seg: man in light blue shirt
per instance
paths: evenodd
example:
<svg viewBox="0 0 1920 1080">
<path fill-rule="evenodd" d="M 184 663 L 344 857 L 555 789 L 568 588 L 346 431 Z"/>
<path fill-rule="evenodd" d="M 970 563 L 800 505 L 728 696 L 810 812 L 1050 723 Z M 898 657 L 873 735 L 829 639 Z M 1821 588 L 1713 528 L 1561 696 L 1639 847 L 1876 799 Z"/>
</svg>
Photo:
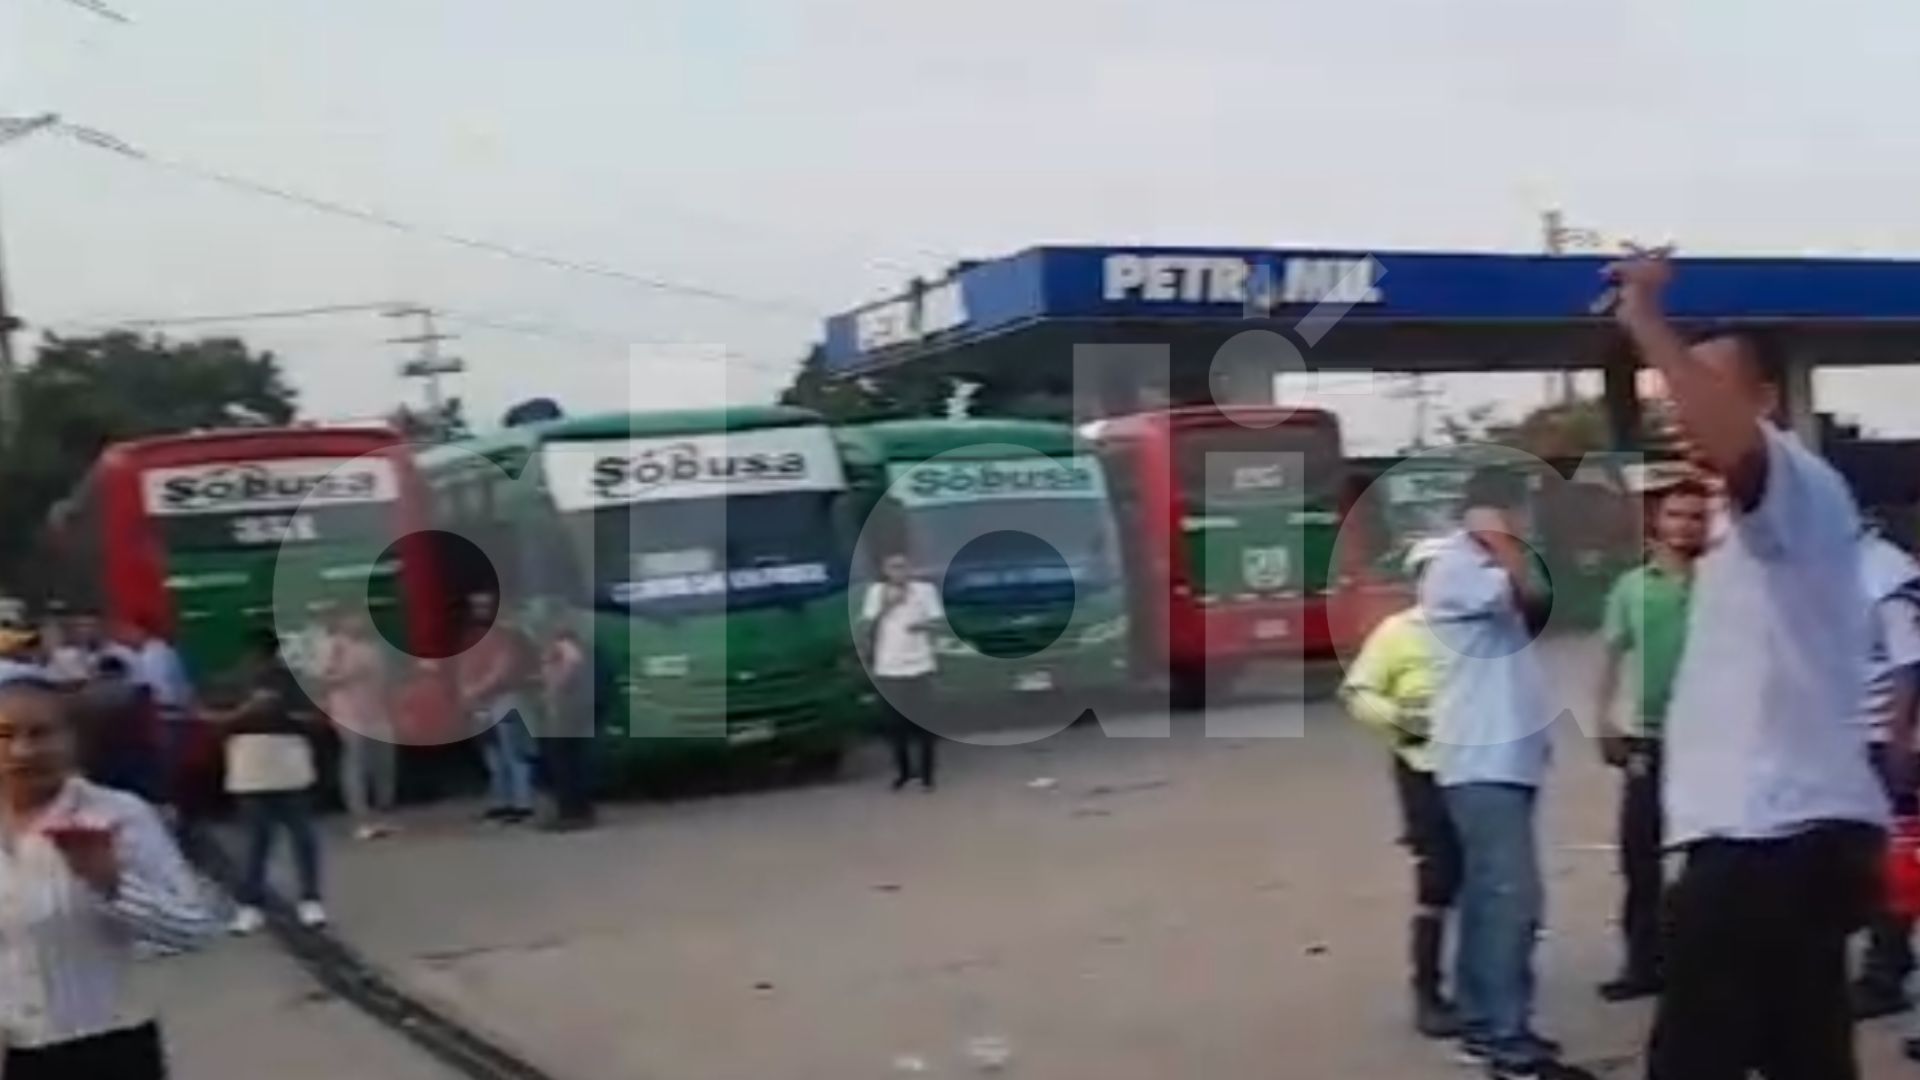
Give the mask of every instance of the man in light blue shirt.
<svg viewBox="0 0 1920 1080">
<path fill-rule="evenodd" d="M 1508 470 L 1487 467 L 1472 475 L 1465 489 L 1463 529 L 1444 541 L 1421 585 L 1420 602 L 1436 643 L 1436 683 L 1432 727 L 1435 770 L 1464 853 L 1465 875 L 1459 901 L 1456 992 L 1463 1050 L 1497 1077 L 1537 1076 L 1550 1071 L 1559 1047 L 1532 1032 L 1532 955 L 1544 902 L 1535 838 L 1536 795 L 1550 762 L 1549 727 L 1554 717 L 1532 640 L 1545 621 L 1547 597 L 1519 535 L 1524 531 L 1525 477 Z"/>
<path fill-rule="evenodd" d="M 1846 967 L 1846 939 L 1873 910 L 1888 809 L 1858 720 L 1869 626 L 1859 584 L 1858 514 L 1843 479 L 1777 423 L 1784 363 L 1765 338 L 1744 331 L 1718 330 L 1688 346 L 1664 317 L 1661 295 L 1672 271 L 1664 257 L 1642 257 L 1610 268 L 1620 289 L 1619 320 L 1641 355 L 1662 374 L 1692 457 L 1726 492 L 1720 527 L 1697 566 L 1686 646 L 1668 714 L 1664 797 L 1669 843 L 1687 851 L 1686 868 L 1671 894 L 1667 978 L 1648 1054 L 1649 1080 L 1711 1080 L 1749 1075 L 1852 1080 L 1857 1077 Z"/>
</svg>

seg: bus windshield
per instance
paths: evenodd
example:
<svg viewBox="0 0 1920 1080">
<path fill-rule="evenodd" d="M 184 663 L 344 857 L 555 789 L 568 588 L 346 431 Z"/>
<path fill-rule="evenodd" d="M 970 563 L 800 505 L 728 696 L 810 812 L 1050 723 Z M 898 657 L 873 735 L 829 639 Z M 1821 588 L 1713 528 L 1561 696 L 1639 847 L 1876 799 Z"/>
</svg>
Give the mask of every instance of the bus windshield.
<svg viewBox="0 0 1920 1080">
<path fill-rule="evenodd" d="M 1026 598 L 1057 592 L 1070 599 L 1075 590 L 1100 590 L 1116 586 L 1121 576 L 1117 539 L 1106 500 L 1094 498 L 1038 498 L 997 500 L 912 507 L 905 513 L 914 562 L 929 575 L 945 571 L 944 588 L 950 603 L 994 602 L 1011 593 Z"/>
<path fill-rule="evenodd" d="M 924 575 L 942 577 L 949 601 L 963 604 L 1073 597 L 1075 589 L 1097 590 L 1113 586 L 1120 576 L 1119 559 L 1103 472 L 1091 455 L 1070 455 L 924 461 L 890 466 L 890 498 L 901 510 L 912 555 Z"/>
<path fill-rule="evenodd" d="M 565 515 L 577 532 L 576 542 L 591 542 L 591 574 L 595 606 L 641 615 L 675 615 L 803 602 L 836 590 L 844 579 L 836 561 L 831 492 L 804 491 L 736 497 L 668 500 L 607 507 Z"/>
<path fill-rule="evenodd" d="M 594 606 L 638 615 L 661 617 L 804 602 L 845 587 L 832 509 L 846 486 L 834 442 L 825 427 L 810 426 L 734 432 L 706 432 L 662 437 L 551 443 L 542 452 L 549 494 L 587 564 Z"/>
<path fill-rule="evenodd" d="M 1179 486 L 1190 509 L 1212 510 L 1243 506 L 1319 504 L 1330 505 L 1337 501 L 1342 473 L 1338 432 L 1330 423 L 1282 423 L 1270 428 L 1252 428 L 1233 425 L 1186 429 L 1174 431 L 1174 465 Z"/>
</svg>

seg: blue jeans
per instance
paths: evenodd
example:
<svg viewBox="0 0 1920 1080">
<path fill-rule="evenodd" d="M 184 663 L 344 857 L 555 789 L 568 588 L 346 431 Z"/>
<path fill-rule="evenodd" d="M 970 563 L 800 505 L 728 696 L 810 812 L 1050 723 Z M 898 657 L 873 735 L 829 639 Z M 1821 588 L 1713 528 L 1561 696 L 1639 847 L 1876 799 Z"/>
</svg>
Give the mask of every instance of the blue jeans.
<svg viewBox="0 0 1920 1080">
<path fill-rule="evenodd" d="M 300 900 L 318 900 L 320 896 L 320 856 L 312 818 L 312 810 L 308 791 L 292 791 L 247 793 L 237 797 L 246 835 L 245 863 L 238 899 L 243 904 L 259 906 L 265 899 L 269 862 L 275 834 L 281 827 L 287 831 L 292 845 Z"/>
<path fill-rule="evenodd" d="M 517 696 L 509 695 L 493 701 L 485 710 L 485 719 L 494 722 L 484 735 L 483 756 L 488 775 L 490 805 L 496 809 L 531 811 L 534 805 L 533 767 L 535 747 L 526 723 L 523 704 Z"/>
<path fill-rule="evenodd" d="M 1464 1038 L 1485 1044 L 1497 1060 L 1530 1059 L 1531 1017 L 1534 992 L 1532 957 L 1543 908 L 1543 890 L 1536 851 L 1535 828 L 1536 790 L 1511 784 L 1477 783 L 1445 788 L 1446 799 L 1464 854 L 1464 880 L 1458 903 L 1459 926 L 1455 989 Z"/>
</svg>

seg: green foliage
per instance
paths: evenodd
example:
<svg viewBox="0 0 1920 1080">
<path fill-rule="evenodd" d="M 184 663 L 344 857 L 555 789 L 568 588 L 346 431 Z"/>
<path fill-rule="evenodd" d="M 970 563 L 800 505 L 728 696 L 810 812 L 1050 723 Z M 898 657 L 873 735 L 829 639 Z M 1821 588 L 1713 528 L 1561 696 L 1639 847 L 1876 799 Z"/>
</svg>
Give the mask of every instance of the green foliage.
<svg viewBox="0 0 1920 1080">
<path fill-rule="evenodd" d="M 213 338 L 183 343 L 121 331 L 92 337 L 66 338 L 50 335 L 40 343 L 35 360 L 18 377 L 21 425 L 0 468 L 0 579 L 17 584 L 32 568 L 22 565 L 51 505 L 70 491 L 106 444 L 127 439 L 208 428 L 281 425 L 293 420 L 297 397 L 272 353 L 253 353 L 237 338 Z"/>
<path fill-rule="evenodd" d="M 443 403 L 437 416 L 428 408 L 415 409 L 405 404 L 400 404 L 385 417 L 386 423 L 410 442 L 423 442 L 428 443 L 458 441 L 473 436 L 472 427 L 465 416 L 463 399 L 458 396 L 451 396 Z"/>
<path fill-rule="evenodd" d="M 808 353 L 792 385 L 780 395 L 780 403 L 816 410 L 835 423 L 857 423 L 871 420 L 942 415 L 958 381 L 950 375 L 927 372 L 922 365 L 910 365 L 852 379 L 830 374 L 825 367 L 823 350 L 817 346 Z"/>
<path fill-rule="evenodd" d="M 1439 419 L 1443 444 L 1489 443 L 1517 448 L 1544 459 L 1576 458 L 1610 448 L 1609 426 L 1604 400 L 1596 398 L 1540 406 L 1512 423 L 1495 420 L 1495 406 L 1488 404 L 1475 405 L 1460 415 L 1443 415 Z"/>
</svg>

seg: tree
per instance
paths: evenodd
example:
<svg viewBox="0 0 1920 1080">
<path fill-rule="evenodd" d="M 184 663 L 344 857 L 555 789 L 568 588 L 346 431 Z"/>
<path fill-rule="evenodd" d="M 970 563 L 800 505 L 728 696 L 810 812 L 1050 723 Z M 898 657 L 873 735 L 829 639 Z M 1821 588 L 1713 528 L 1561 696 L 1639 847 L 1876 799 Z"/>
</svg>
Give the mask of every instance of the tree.
<svg viewBox="0 0 1920 1080">
<path fill-rule="evenodd" d="M 386 415 L 386 423 L 410 442 L 446 442 L 467 438 L 473 433 L 464 413 L 464 401 L 458 396 L 451 396 L 443 403 L 437 416 L 427 409 L 417 409 L 402 403 Z"/>
<path fill-rule="evenodd" d="M 1580 458 L 1589 453 L 1607 450 L 1610 445 L 1609 423 L 1603 399 L 1594 398 L 1542 405 L 1512 423 L 1495 420 L 1495 406 L 1488 404 L 1473 405 L 1460 415 L 1443 415 L 1439 419 L 1443 444 L 1489 443 L 1516 448 L 1546 460 Z"/>
<path fill-rule="evenodd" d="M 852 423 L 878 419 L 941 415 L 958 382 L 954 376 L 927 371 L 923 365 L 908 364 L 867 375 L 849 377 L 828 372 L 823 348 L 815 346 L 803 361 L 793 383 L 781 394 L 781 403 L 813 409 L 836 423 Z"/>
<path fill-rule="evenodd" d="M 1518 448 L 1546 460 L 1581 458 L 1590 453 L 1606 450 L 1610 445 L 1610 433 L 1606 406 L 1602 399 L 1590 398 L 1541 406 L 1525 415 L 1515 424 L 1492 424 L 1487 431 L 1489 441 Z"/>
<path fill-rule="evenodd" d="M 39 345 L 34 362 L 18 374 L 21 423 L 12 450 L 0 464 L 0 574 L 17 583 L 25 569 L 21 566 L 50 507 L 74 487 L 101 449 L 112 441 L 203 429 L 286 424 L 296 415 L 296 395 L 271 352 L 253 353 L 240 340 L 226 337 L 178 342 L 126 332 L 113 332 L 97 336 L 69 338 L 49 335 Z"/>
</svg>

